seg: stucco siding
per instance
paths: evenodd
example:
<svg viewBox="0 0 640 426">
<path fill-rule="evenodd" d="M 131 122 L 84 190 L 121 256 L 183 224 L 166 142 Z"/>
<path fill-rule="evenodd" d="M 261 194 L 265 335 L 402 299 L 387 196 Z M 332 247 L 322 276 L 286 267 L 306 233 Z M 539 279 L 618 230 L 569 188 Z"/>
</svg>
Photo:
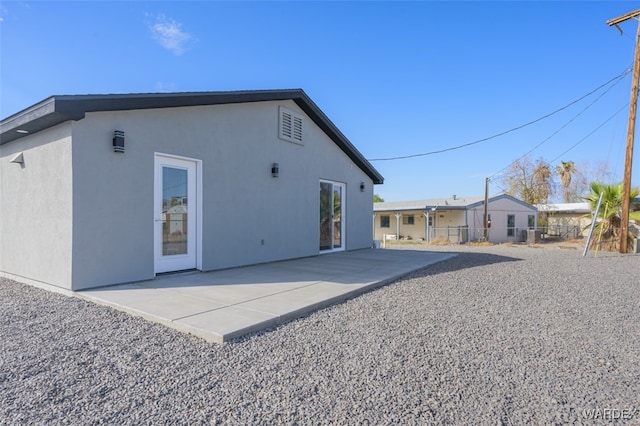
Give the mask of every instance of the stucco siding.
<svg viewBox="0 0 640 426">
<path fill-rule="evenodd" d="M 548 221 L 547 234 L 555 236 L 559 236 L 563 238 L 575 238 L 587 236 L 590 229 L 591 219 L 590 214 L 578 213 L 554 213 L 549 214 L 547 219 Z"/>
<path fill-rule="evenodd" d="M 374 220 L 374 234 L 376 240 L 382 240 L 385 234 L 394 236 L 398 235 L 398 222 L 400 226 L 399 233 L 400 237 L 416 240 L 425 239 L 425 223 L 426 219 L 421 211 L 403 211 L 399 220 L 398 221 L 393 211 L 387 212 L 376 212 Z M 389 216 L 389 227 L 382 228 L 381 224 L 381 216 Z M 403 217 L 408 217 L 413 215 L 413 224 L 407 223 L 403 223 Z"/>
<path fill-rule="evenodd" d="M 136 113 L 127 117 L 122 112 L 117 118 L 107 113 L 88 114 L 85 119 L 73 123 L 73 166 L 74 170 L 73 197 L 74 220 L 73 225 L 73 290 L 137 280 L 154 278 L 153 249 L 153 203 L 154 157 L 148 158 L 149 142 L 139 138 L 133 124 Z M 125 154 L 115 153 L 112 146 L 113 132 L 127 125 L 132 134 L 125 134 Z"/>
<path fill-rule="evenodd" d="M 202 171 L 202 270 L 210 270 L 319 254 L 319 179 L 326 179 L 346 184 L 347 249 L 371 247 L 372 180 L 308 118 L 304 123 L 304 145 L 296 144 L 278 139 L 278 107 L 282 105 L 303 115 L 293 101 L 283 101 L 147 110 L 91 113 L 73 125 L 74 209 L 73 260 L 74 289 L 152 278 L 154 274 L 153 244 L 154 240 L 154 153 L 162 153 L 201 160 Z M 114 130 L 125 131 L 125 154 L 114 153 L 111 144 Z M 279 178 L 271 177 L 271 164 L 279 163 Z M 359 191 L 360 182 L 365 182 L 365 192 Z"/>
<path fill-rule="evenodd" d="M 459 237 L 457 228 L 466 226 L 465 214 L 465 210 L 451 210 L 437 209 L 428 211 L 432 225 L 427 227 L 427 218 L 422 210 L 412 210 L 402 211 L 399 219 L 396 218 L 394 211 L 385 211 L 376 212 L 374 223 L 374 228 L 375 238 L 380 240 L 383 239 L 385 234 L 395 236 L 399 235 L 399 238 L 415 240 L 431 240 L 435 238 L 440 238 L 452 240 L 458 242 Z M 388 216 L 390 226 L 386 228 L 381 227 L 381 216 Z M 408 216 L 413 216 L 413 224 L 409 223 L 411 221 L 405 220 Z"/>
<path fill-rule="evenodd" d="M 26 136 L 18 142 L 11 142 L 0 147 L 0 272 L 20 279 L 36 281 L 63 288 L 70 289 L 71 269 L 72 203 L 71 199 L 72 171 L 71 128 L 70 124 L 62 124 L 33 135 Z M 11 163 L 11 159 L 22 151 L 24 160 L 23 165 Z"/>
<path fill-rule="evenodd" d="M 522 231 L 528 230 L 528 219 L 530 215 L 534 216 L 534 226 L 537 219 L 537 211 L 533 206 L 529 207 L 520 203 L 512 201 L 507 198 L 503 198 L 489 202 L 488 208 L 491 220 L 491 227 L 489 231 L 489 241 L 496 242 L 517 241 L 522 239 Z M 483 229 L 484 207 L 479 206 L 469 210 L 468 214 L 471 238 L 474 238 L 477 233 Z M 514 215 L 514 220 L 513 235 L 509 235 L 508 228 L 508 215 Z"/>
<path fill-rule="evenodd" d="M 465 210 L 439 210 L 437 209 L 430 214 L 434 216 L 433 223 L 433 238 L 443 238 L 452 241 L 457 241 L 458 237 L 458 227 L 466 226 Z"/>
</svg>

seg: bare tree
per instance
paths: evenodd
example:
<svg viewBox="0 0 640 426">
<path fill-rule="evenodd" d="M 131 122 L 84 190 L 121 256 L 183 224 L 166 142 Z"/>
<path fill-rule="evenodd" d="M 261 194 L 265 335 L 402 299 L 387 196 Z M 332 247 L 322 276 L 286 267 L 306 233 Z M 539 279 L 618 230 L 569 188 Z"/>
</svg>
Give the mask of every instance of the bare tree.
<svg viewBox="0 0 640 426">
<path fill-rule="evenodd" d="M 609 183 L 614 182 L 618 179 L 614 175 L 610 170 L 607 161 L 602 160 L 595 163 L 584 161 L 575 166 L 575 170 L 566 195 L 568 202 L 579 202 L 584 201 L 587 196 L 591 193 L 592 189 L 590 184 L 593 182 L 605 182 Z"/>
<path fill-rule="evenodd" d="M 541 158 L 534 163 L 526 156 L 514 161 L 508 171 L 503 175 L 502 182 L 507 188 L 505 192 L 530 204 L 540 204 L 547 203 L 553 192 L 553 187 L 551 167 L 548 163 Z"/>
</svg>

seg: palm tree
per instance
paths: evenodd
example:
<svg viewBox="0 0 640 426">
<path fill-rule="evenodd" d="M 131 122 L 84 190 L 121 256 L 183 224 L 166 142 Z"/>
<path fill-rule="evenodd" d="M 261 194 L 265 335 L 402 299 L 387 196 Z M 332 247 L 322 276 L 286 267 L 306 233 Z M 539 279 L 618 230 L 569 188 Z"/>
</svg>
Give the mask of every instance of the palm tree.
<svg viewBox="0 0 640 426">
<path fill-rule="evenodd" d="M 548 163 L 541 159 L 539 159 L 536 163 L 533 170 L 533 186 L 534 194 L 533 199 L 534 203 L 531 204 L 547 203 L 550 196 L 552 195 L 553 189 L 551 185 L 550 179 L 552 175 L 551 169 Z"/>
<path fill-rule="evenodd" d="M 595 211 L 601 192 L 603 196 L 597 218 L 591 218 L 597 221 L 594 231 L 596 237 L 592 241 L 591 248 L 595 248 L 600 242 L 602 250 L 615 251 L 619 251 L 619 245 L 621 226 L 621 217 L 623 202 L 623 184 L 607 184 L 596 182 L 591 182 L 591 193 L 585 198 L 590 204 L 591 210 Z M 639 192 L 638 189 L 632 188 L 630 192 L 630 201 L 637 197 Z M 633 234 L 629 234 L 629 242 L 628 247 L 632 247 Z"/>
<path fill-rule="evenodd" d="M 570 183 L 571 185 L 572 176 L 576 171 L 575 165 L 573 161 L 561 161 L 561 164 L 557 165 L 556 168 L 558 175 L 560 175 L 564 193 L 564 201 L 568 204 L 571 200 L 572 193 L 569 190 Z"/>
</svg>

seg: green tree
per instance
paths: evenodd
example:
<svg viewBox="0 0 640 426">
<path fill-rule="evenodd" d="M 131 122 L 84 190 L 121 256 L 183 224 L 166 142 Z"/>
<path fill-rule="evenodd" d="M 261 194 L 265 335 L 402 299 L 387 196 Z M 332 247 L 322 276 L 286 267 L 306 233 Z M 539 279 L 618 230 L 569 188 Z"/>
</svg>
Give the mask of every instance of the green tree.
<svg viewBox="0 0 640 426">
<path fill-rule="evenodd" d="M 621 219 L 623 202 L 623 184 L 609 184 L 597 182 L 591 182 L 591 193 L 585 198 L 590 204 L 591 210 L 595 211 L 601 194 L 603 194 L 601 205 L 596 218 L 591 220 L 597 220 L 592 238 L 591 248 L 596 248 L 599 243 L 602 250 L 613 251 L 618 251 L 620 246 Z M 632 188 L 630 192 L 630 201 L 637 197 L 639 193 L 638 189 Z M 629 233 L 628 247 L 633 247 L 633 235 Z"/>
<path fill-rule="evenodd" d="M 384 199 L 377 194 L 374 194 L 373 196 L 373 200 L 374 204 L 376 202 L 384 202 Z"/>
</svg>

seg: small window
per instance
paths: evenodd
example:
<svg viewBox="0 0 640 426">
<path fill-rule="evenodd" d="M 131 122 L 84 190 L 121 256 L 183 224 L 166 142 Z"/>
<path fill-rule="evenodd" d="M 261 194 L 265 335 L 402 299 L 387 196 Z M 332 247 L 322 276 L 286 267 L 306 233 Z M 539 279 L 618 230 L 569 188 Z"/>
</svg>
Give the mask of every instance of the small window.
<svg viewBox="0 0 640 426">
<path fill-rule="evenodd" d="M 380 227 L 383 228 L 389 228 L 390 226 L 390 216 L 386 215 L 384 215 L 380 217 Z"/>
<path fill-rule="evenodd" d="M 414 215 L 406 215 L 404 216 L 402 221 L 403 225 L 414 225 Z"/>
<path fill-rule="evenodd" d="M 535 215 L 528 215 L 528 228 L 530 229 L 534 229 L 535 227 Z"/>
<path fill-rule="evenodd" d="M 507 237 L 511 237 L 515 236 L 515 215 L 507 215 Z"/>
<path fill-rule="evenodd" d="M 279 138 L 291 142 L 299 144 L 303 144 L 303 116 L 293 111 L 283 107 L 280 107 L 279 112 Z"/>
</svg>

